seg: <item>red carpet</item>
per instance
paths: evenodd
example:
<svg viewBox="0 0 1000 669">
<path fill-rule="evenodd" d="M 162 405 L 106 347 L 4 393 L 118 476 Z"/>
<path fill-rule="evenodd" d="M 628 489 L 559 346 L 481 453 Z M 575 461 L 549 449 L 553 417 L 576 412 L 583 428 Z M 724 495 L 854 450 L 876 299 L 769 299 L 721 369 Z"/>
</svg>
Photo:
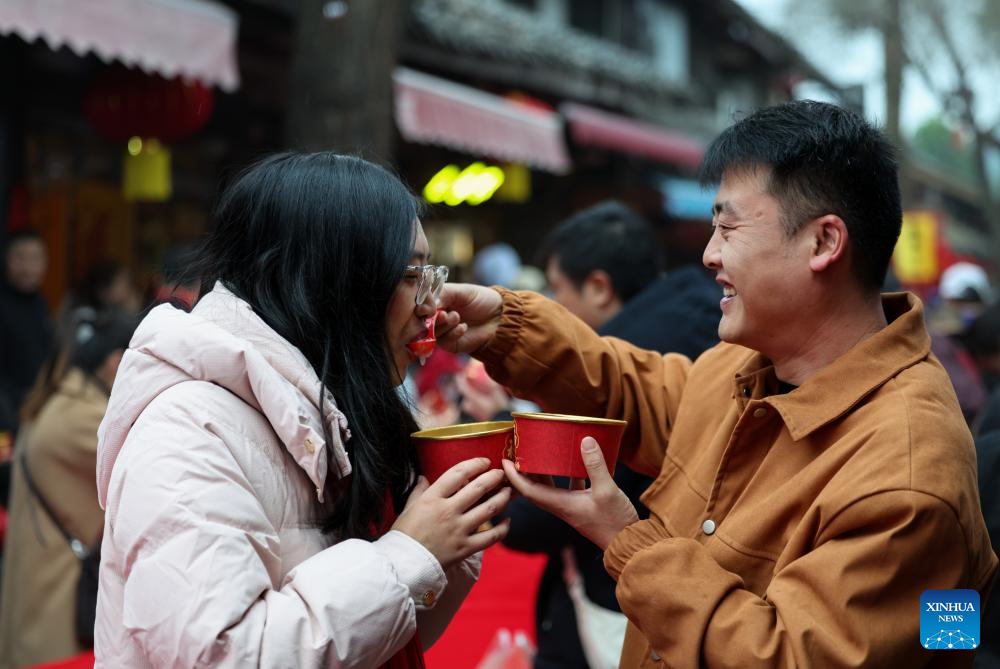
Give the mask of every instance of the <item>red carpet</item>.
<svg viewBox="0 0 1000 669">
<path fill-rule="evenodd" d="M 444 634 L 425 654 L 427 669 L 474 669 L 479 663 L 498 630 L 504 627 L 512 632 L 523 631 L 535 643 L 535 629 L 534 612 L 536 591 L 546 560 L 546 555 L 533 555 L 510 551 L 499 544 L 485 551 L 481 576 Z"/>
</svg>

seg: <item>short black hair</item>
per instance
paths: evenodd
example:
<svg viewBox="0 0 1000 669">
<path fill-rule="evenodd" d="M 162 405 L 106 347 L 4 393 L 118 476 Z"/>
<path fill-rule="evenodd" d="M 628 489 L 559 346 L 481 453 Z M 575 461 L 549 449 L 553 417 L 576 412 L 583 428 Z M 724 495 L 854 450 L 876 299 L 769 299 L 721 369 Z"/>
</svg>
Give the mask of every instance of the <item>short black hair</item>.
<svg viewBox="0 0 1000 669">
<path fill-rule="evenodd" d="M 982 312 L 968 327 L 959 339 L 971 355 L 977 358 L 1000 354 L 1000 303 L 995 303 Z"/>
<path fill-rule="evenodd" d="M 23 227 L 8 233 L 3 243 L 4 251 L 8 250 L 17 243 L 24 241 L 35 241 L 44 244 L 44 239 L 37 229 L 30 227 Z"/>
<path fill-rule="evenodd" d="M 128 313 L 117 311 L 110 311 L 92 316 L 85 316 L 74 324 L 73 340 L 70 345 L 70 356 L 71 366 L 79 368 L 88 374 L 94 374 L 113 351 L 127 349 L 138 323 L 137 317 Z"/>
<path fill-rule="evenodd" d="M 787 237 L 794 235 L 807 220 L 833 213 L 844 220 L 848 231 L 854 274 L 862 287 L 875 290 L 882 285 L 901 227 L 902 219 L 896 149 L 880 130 L 855 113 L 832 104 L 805 100 L 790 102 L 760 109 L 723 131 L 708 147 L 699 177 L 703 185 L 718 183 L 727 170 L 769 168 L 771 172 L 768 190 L 782 205 L 784 230 Z"/>
<path fill-rule="evenodd" d="M 661 271 L 661 261 L 659 248 L 650 226 L 644 218 L 618 201 L 608 200 L 579 211 L 556 227 L 543 242 L 538 258 L 539 265 L 544 268 L 552 258 L 556 258 L 559 268 L 578 288 L 590 273 L 601 269 L 609 275 L 614 289 L 621 300 L 627 302 L 658 277 Z"/>
</svg>

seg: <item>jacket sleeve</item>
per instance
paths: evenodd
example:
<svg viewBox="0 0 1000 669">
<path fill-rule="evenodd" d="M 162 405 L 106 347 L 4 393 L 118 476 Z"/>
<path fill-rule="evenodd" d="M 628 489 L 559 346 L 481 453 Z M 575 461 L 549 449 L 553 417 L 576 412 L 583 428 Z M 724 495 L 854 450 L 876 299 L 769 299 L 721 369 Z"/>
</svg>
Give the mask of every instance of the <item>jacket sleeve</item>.
<svg viewBox="0 0 1000 669">
<path fill-rule="evenodd" d="M 313 527 L 294 528 L 268 516 L 279 503 L 264 507 L 241 461 L 229 449 L 233 434 L 223 440 L 209 427 L 200 426 L 188 416 L 166 413 L 151 421 L 146 414 L 134 426 L 116 464 L 109 497 L 108 525 L 123 582 L 123 624 L 153 667 L 380 667 L 413 636 L 424 601 L 440 599 L 447 580 L 437 560 L 420 543 L 395 530 L 374 541 L 346 540 L 314 553 L 282 576 L 282 542 L 291 541 L 308 548 L 321 540 Z M 271 458 L 257 454 L 254 469 L 279 466 Z M 242 448 L 265 452 L 244 432 Z"/>
<path fill-rule="evenodd" d="M 737 574 L 727 571 L 713 559 L 710 548 L 692 539 L 672 537 L 652 520 L 633 524 L 618 535 L 605 553 L 605 565 L 618 582 L 617 595 L 622 609 L 645 636 L 654 651 L 671 666 L 790 668 L 795 667 L 922 667 L 936 657 L 921 646 L 919 638 L 920 598 L 925 589 L 973 587 L 984 575 L 971 573 L 966 540 L 955 511 L 937 498 L 914 491 L 888 491 L 864 498 L 836 514 L 820 532 L 815 550 L 777 570 L 763 598 L 749 591 Z"/>
<path fill-rule="evenodd" d="M 451 567 L 445 572 L 447 579 L 447 586 L 433 608 L 418 610 L 417 621 L 421 643 L 425 650 L 430 648 L 442 635 L 480 575 L 482 560 L 482 551 Z"/>
<path fill-rule="evenodd" d="M 621 447 L 620 460 L 639 472 L 654 476 L 659 472 L 691 363 L 688 358 L 677 354 L 664 355 L 635 347 L 620 339 L 598 336 L 591 328 L 553 301 L 531 292 L 515 292 L 499 289 L 503 299 L 501 322 L 494 338 L 474 355 L 485 363 L 489 373 L 495 380 L 511 389 L 514 395 L 536 402 L 548 411 L 628 420 Z"/>
</svg>

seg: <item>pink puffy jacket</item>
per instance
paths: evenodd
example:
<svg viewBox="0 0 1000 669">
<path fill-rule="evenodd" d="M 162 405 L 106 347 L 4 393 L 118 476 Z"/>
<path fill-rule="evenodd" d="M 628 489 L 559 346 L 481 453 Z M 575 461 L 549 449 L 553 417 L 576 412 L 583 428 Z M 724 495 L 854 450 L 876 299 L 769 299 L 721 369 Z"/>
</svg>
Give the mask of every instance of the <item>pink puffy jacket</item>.
<svg viewBox="0 0 1000 669">
<path fill-rule="evenodd" d="M 323 493 L 326 476 L 345 476 L 351 471 L 344 444 L 350 437 L 346 419 L 327 394 L 325 418 L 318 410 L 319 379 L 302 354 L 268 327 L 245 303 L 218 284 L 189 314 L 166 305 L 155 308 L 141 323 L 122 362 L 99 435 L 97 478 L 100 503 L 106 511 L 96 628 L 97 667 L 378 667 L 406 644 L 418 628 L 425 648 L 439 636 L 478 576 L 481 556 L 474 556 L 445 572 L 423 545 L 395 530 L 374 541 L 338 540 L 318 530 L 317 521 L 330 507 Z M 334 441 L 326 445 L 321 424 L 324 419 L 330 423 Z"/>
</svg>

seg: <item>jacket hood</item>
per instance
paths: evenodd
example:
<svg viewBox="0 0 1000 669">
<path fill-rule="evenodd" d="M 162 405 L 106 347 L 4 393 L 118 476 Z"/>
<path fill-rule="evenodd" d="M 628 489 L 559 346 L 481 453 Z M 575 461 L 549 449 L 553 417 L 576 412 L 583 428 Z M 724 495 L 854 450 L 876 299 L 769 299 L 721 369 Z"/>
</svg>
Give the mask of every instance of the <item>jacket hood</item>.
<svg viewBox="0 0 1000 669">
<path fill-rule="evenodd" d="M 270 328 L 247 304 L 218 283 L 189 313 L 166 304 L 156 307 L 141 321 L 121 362 L 105 416 L 98 431 L 97 483 L 100 505 L 105 506 L 113 466 L 135 421 L 153 400 L 170 387 L 189 380 L 208 381 L 230 391 L 267 418 L 278 437 L 315 486 L 321 502 L 328 471 L 341 478 L 352 471 L 344 444 L 350 437 L 347 420 L 335 403 L 332 394 L 326 390 L 322 418 L 319 410 L 321 381 L 302 353 Z M 323 421 L 329 424 L 332 443 L 325 443 Z M 151 444 L 137 444 L 133 447 L 155 447 Z"/>
</svg>

